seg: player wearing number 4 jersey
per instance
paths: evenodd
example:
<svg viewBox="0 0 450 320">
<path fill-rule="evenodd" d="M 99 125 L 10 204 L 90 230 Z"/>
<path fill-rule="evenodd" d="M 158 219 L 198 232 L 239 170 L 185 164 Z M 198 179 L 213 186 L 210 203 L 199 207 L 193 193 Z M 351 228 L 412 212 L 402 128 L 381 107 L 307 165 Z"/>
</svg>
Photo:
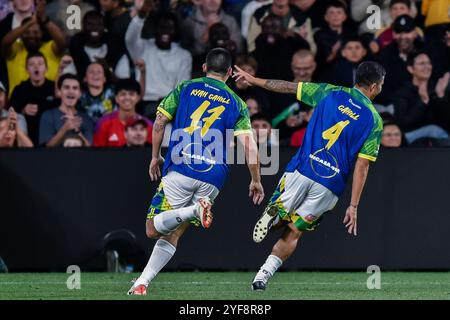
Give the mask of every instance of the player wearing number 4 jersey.
<svg viewBox="0 0 450 320">
<path fill-rule="evenodd" d="M 232 130 L 244 147 L 251 178 L 249 194 L 255 204 L 260 204 L 264 197 L 263 189 L 260 179 L 258 151 L 252 133 L 247 105 L 224 83 L 232 73 L 230 53 L 224 49 L 217 48 L 210 51 L 203 66 L 206 77 L 183 82 L 176 87 L 159 105 L 152 135 L 152 159 L 150 164 L 149 173 L 152 181 L 156 181 L 161 176 L 159 166 L 162 161 L 160 149 L 166 123 L 172 122 L 171 138 L 164 165 L 161 182 L 152 201 L 147 215 L 146 228 L 147 236 L 157 240 L 147 266 L 128 292 L 131 295 L 145 295 L 149 283 L 169 261 L 174 254 L 180 238 L 190 224 L 201 225 L 205 228 L 209 228 L 212 222 L 212 203 L 223 186 L 228 175 L 226 135 L 228 130 Z"/>
<path fill-rule="evenodd" d="M 298 100 L 314 107 L 314 113 L 308 125 L 302 146 L 289 164 L 263 214 L 256 224 L 253 234 L 254 242 L 262 241 L 271 227 L 286 227 L 281 237 L 274 246 L 270 255 L 255 277 L 252 284 L 253 290 L 264 290 L 269 279 L 281 265 L 294 251 L 300 238 L 304 231 L 315 229 L 325 213 L 333 208 L 344 190 L 351 168 L 354 164 L 353 180 L 351 200 L 343 221 L 350 234 L 357 235 L 357 209 L 368 172 L 369 161 L 375 161 L 377 157 L 382 133 L 382 121 L 371 102 L 381 91 L 384 81 L 385 71 L 382 66 L 374 62 L 365 62 L 357 67 L 355 85 L 352 89 L 328 84 L 302 83 L 294 83 L 277 80 L 268 80 L 256 78 L 246 73 L 238 67 L 233 77 L 238 81 L 244 81 L 251 85 L 259 86 L 275 92 L 296 94 Z"/>
</svg>

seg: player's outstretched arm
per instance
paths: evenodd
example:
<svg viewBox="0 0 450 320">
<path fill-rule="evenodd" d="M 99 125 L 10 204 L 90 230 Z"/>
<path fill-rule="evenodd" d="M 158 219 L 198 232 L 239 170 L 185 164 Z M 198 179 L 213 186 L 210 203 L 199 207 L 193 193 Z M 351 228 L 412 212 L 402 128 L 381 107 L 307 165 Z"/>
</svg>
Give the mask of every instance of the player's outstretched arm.
<svg viewBox="0 0 450 320">
<path fill-rule="evenodd" d="M 244 147 L 246 158 L 247 163 L 251 176 L 251 182 L 249 188 L 249 197 L 251 197 L 254 203 L 260 205 L 264 197 L 264 192 L 263 187 L 261 183 L 260 168 L 258 149 L 255 141 L 251 132 L 248 134 L 242 134 L 238 135 L 238 139 Z"/>
<path fill-rule="evenodd" d="M 168 117 L 161 113 L 162 112 L 157 112 L 156 119 L 153 125 L 152 134 L 152 157 L 151 162 L 149 168 L 149 174 L 152 181 L 157 181 L 161 177 L 161 173 L 159 165 L 164 161 L 161 155 L 161 146 L 163 139 L 166 125 L 169 121 Z"/>
<path fill-rule="evenodd" d="M 353 175 L 352 190 L 351 201 L 349 206 L 347 209 L 343 223 L 344 223 L 346 228 L 348 228 L 348 233 L 351 234 L 357 235 L 357 209 L 360 199 L 366 180 L 368 174 L 369 166 L 369 160 L 359 157 L 356 162 Z"/>
<path fill-rule="evenodd" d="M 237 71 L 234 71 L 233 76 L 236 82 L 241 80 L 251 85 L 258 86 L 266 89 L 270 91 L 282 93 L 295 94 L 297 93 L 298 83 L 281 80 L 265 79 L 254 77 L 243 70 L 237 66 L 235 66 Z"/>
</svg>

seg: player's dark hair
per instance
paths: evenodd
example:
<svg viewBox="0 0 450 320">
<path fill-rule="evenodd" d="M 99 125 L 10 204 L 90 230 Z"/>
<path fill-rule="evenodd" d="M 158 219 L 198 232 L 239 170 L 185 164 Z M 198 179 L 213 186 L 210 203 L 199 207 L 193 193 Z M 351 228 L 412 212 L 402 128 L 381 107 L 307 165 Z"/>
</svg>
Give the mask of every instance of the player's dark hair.
<svg viewBox="0 0 450 320">
<path fill-rule="evenodd" d="M 48 66 L 46 57 L 39 51 L 36 51 L 28 53 L 26 58 L 26 62 L 25 66 L 26 65 L 28 64 L 28 60 L 35 57 L 39 57 L 43 58 L 46 66 Z"/>
<path fill-rule="evenodd" d="M 370 86 L 375 83 L 380 83 L 385 75 L 386 72 L 383 66 L 376 62 L 372 61 L 367 61 L 361 63 L 357 68 L 356 72 L 356 76 L 355 83 L 360 86 L 366 88 Z"/>
<path fill-rule="evenodd" d="M 206 61 L 207 72 L 212 72 L 217 73 L 223 76 L 227 74 L 229 68 L 231 68 L 232 63 L 232 59 L 231 55 L 229 51 L 223 48 L 214 48 L 207 54 Z"/>
<path fill-rule="evenodd" d="M 60 77 L 59 78 L 57 82 L 57 88 L 60 89 L 61 89 L 62 86 L 64 81 L 68 79 L 76 80 L 79 84 L 81 87 L 81 83 L 79 79 L 76 75 L 69 73 L 65 73 L 67 74 L 64 74 Z"/>
<path fill-rule="evenodd" d="M 411 7 L 411 1 L 409 0 L 391 0 L 390 4 L 389 5 L 390 9 L 391 8 L 396 4 L 401 3 L 405 5 L 410 9 Z"/>
</svg>

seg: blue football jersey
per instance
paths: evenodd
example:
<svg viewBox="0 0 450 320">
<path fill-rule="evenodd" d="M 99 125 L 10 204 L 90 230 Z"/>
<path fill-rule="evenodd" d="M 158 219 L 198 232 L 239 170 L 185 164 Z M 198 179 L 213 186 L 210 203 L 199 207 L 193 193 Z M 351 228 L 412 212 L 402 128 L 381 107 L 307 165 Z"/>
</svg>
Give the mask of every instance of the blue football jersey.
<svg viewBox="0 0 450 320">
<path fill-rule="evenodd" d="M 314 107 L 314 111 L 307 128 L 303 142 L 297 153 L 288 165 L 286 171 L 291 173 L 295 170 L 326 187 L 339 197 L 345 188 L 349 173 L 357 157 L 360 157 L 375 161 L 377 157 L 383 128 L 382 121 L 370 100 L 356 88 L 346 88 L 327 84 L 299 83 L 297 94 L 297 99 Z"/>
<path fill-rule="evenodd" d="M 248 109 L 246 105 L 224 82 L 208 77 L 204 77 L 183 82 L 176 87 L 160 104 L 157 110 L 172 120 L 172 132 L 163 170 L 163 175 L 172 170 L 176 171 L 186 176 L 209 183 L 221 190 L 226 180 L 229 169 L 227 163 L 227 144 L 230 139 L 230 130 L 233 135 L 252 133 Z"/>
</svg>

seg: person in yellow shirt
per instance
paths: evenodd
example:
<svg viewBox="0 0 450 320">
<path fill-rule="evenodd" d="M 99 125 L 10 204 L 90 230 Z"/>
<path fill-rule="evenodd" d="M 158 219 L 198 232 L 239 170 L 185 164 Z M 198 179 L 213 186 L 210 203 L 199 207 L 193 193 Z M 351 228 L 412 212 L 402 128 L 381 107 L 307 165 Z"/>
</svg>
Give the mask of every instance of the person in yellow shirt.
<svg viewBox="0 0 450 320">
<path fill-rule="evenodd" d="M 425 27 L 429 27 L 434 25 L 450 23 L 450 0 L 423 0 L 421 10 L 423 15 L 426 16 Z"/>
<path fill-rule="evenodd" d="M 5 58 L 7 63 L 9 86 L 9 96 L 15 87 L 23 81 L 27 80 L 29 76 L 25 68 L 27 54 L 39 51 L 44 55 L 47 61 L 48 70 L 45 76 L 50 80 L 55 80 L 57 76 L 58 68 L 63 52 L 67 45 L 66 36 L 59 27 L 46 16 L 45 11 L 45 0 L 37 0 L 36 13 L 31 17 L 24 19 L 19 27 L 12 30 L 2 39 L 1 46 L 2 53 Z M 43 27 L 48 33 L 53 40 L 45 42 L 43 39 Z"/>
</svg>

